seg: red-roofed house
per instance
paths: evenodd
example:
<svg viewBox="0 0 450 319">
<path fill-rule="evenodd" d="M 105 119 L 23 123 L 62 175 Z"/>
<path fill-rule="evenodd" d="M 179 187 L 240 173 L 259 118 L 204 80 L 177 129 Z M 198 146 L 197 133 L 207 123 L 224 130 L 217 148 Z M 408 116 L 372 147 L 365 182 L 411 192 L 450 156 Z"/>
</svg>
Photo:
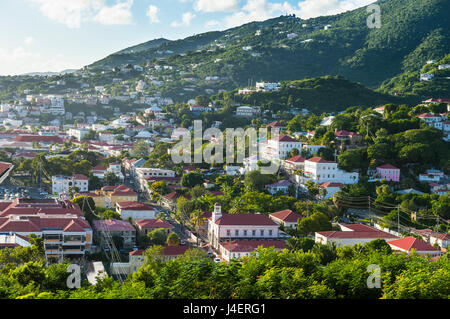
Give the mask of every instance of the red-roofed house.
<svg viewBox="0 0 450 319">
<path fill-rule="evenodd" d="M 176 209 L 177 202 L 178 198 L 182 196 L 190 200 L 191 198 L 192 197 L 188 194 L 186 194 L 182 195 L 174 191 L 166 195 L 162 196 L 161 202 L 162 206 L 163 206 L 170 209 L 175 211 Z"/>
<path fill-rule="evenodd" d="M 95 229 L 97 237 L 101 239 L 101 244 L 104 248 L 108 248 L 107 247 L 104 234 L 109 233 L 111 237 L 117 236 L 123 238 L 123 246 L 129 248 L 135 246 L 136 236 L 136 232 L 135 228 L 131 225 L 129 221 L 121 220 L 112 220 L 94 220 L 93 225 Z"/>
<path fill-rule="evenodd" d="M 424 113 L 416 116 L 422 120 L 428 125 L 432 126 L 438 129 L 442 130 L 442 117 L 439 115 L 435 115 L 431 113 Z"/>
<path fill-rule="evenodd" d="M 135 223 L 140 232 L 146 235 L 154 230 L 162 228 L 166 230 L 167 234 L 168 234 L 173 230 L 173 226 L 168 222 L 160 219 L 139 219 L 141 220 L 136 220 L 136 222 Z"/>
<path fill-rule="evenodd" d="M 281 130 L 282 130 L 286 127 L 285 125 L 278 121 L 273 121 L 275 122 L 272 122 L 266 125 L 268 126 L 266 127 L 277 128 Z"/>
<path fill-rule="evenodd" d="M 278 239 L 278 225 L 266 215 L 262 214 L 222 214 L 220 204 L 216 203 L 210 218 L 208 220 L 208 239 L 212 247 L 218 249 L 221 241 L 231 239 L 235 240 L 240 239 Z"/>
<path fill-rule="evenodd" d="M 296 156 L 295 156 L 285 160 L 283 163 L 283 167 L 287 170 L 295 171 L 296 170 L 300 169 L 304 169 L 304 164 L 306 159 L 299 155 L 298 155 Z"/>
<path fill-rule="evenodd" d="M 320 188 L 326 190 L 326 194 L 323 199 L 326 200 L 330 198 L 337 192 L 341 190 L 345 185 L 341 183 L 337 183 L 327 182 L 326 183 L 322 183 L 319 187 Z"/>
<path fill-rule="evenodd" d="M 315 232 L 315 242 L 325 245 L 329 243 L 335 243 L 337 247 L 344 246 L 352 246 L 356 244 L 363 244 L 372 241 L 376 239 L 383 239 L 387 241 L 389 240 L 396 239 L 397 237 L 388 233 L 379 230 L 366 225 L 358 224 L 353 225 L 348 224 L 344 225 L 341 225 L 341 231 L 331 231 Z"/>
<path fill-rule="evenodd" d="M 269 214 L 269 218 L 270 218 L 278 224 L 281 224 L 285 226 L 285 227 L 289 227 L 293 228 L 297 227 L 297 222 L 302 216 L 292 211 L 292 210 L 287 209 Z"/>
<path fill-rule="evenodd" d="M 154 219 L 156 215 L 156 210 L 153 206 L 138 202 L 128 201 L 124 202 L 120 202 L 116 203 L 116 211 L 120 214 L 122 219 L 126 220 L 126 219 L 130 218 L 134 220 L 143 219 Z"/>
<path fill-rule="evenodd" d="M 287 247 L 285 242 L 282 240 L 235 240 L 231 241 L 223 241 L 220 243 L 219 250 L 223 259 L 229 262 L 232 258 L 241 258 L 245 256 L 251 256 L 249 255 L 260 247 L 266 248 L 273 247 L 276 251 L 281 251 Z"/>
<path fill-rule="evenodd" d="M 392 251 L 402 252 L 406 252 L 404 253 L 410 254 L 412 249 L 414 249 L 418 255 L 423 255 L 438 256 L 442 254 L 440 250 L 421 240 L 414 237 L 406 237 L 386 242 L 391 246 Z"/>
</svg>

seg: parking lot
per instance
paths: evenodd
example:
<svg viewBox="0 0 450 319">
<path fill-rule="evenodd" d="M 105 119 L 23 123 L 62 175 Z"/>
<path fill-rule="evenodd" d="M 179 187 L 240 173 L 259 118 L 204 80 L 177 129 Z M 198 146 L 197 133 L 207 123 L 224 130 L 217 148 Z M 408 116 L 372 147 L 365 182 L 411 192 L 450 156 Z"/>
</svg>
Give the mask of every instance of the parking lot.
<svg viewBox="0 0 450 319">
<path fill-rule="evenodd" d="M 44 199 L 50 195 L 44 190 L 37 187 L 18 186 L 8 185 L 0 185 L 0 200 L 13 200 L 17 198 L 25 198 L 40 199 Z"/>
</svg>

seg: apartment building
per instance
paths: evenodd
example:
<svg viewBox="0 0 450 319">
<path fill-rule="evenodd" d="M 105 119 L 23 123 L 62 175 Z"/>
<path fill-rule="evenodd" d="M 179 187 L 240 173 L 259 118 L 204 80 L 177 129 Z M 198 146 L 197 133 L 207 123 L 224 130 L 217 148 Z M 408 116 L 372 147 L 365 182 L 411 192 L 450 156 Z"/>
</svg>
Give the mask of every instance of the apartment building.
<svg viewBox="0 0 450 319">
<path fill-rule="evenodd" d="M 17 199 L 13 202 L 0 202 L 0 233 L 21 236 L 25 238 L 32 234 L 43 238 L 45 255 L 48 262 L 61 262 L 66 259 L 82 259 L 86 253 L 90 251 L 92 244 L 92 230 L 88 222 L 84 219 L 83 214 L 79 207 L 69 201 Z"/>
<path fill-rule="evenodd" d="M 70 188 L 74 187 L 78 188 L 79 192 L 83 193 L 88 191 L 89 182 L 87 176 L 80 174 L 75 174 L 72 176 L 64 176 L 60 175 L 52 176 L 52 194 L 56 194 L 59 195 L 64 194 L 68 194 Z"/>
</svg>

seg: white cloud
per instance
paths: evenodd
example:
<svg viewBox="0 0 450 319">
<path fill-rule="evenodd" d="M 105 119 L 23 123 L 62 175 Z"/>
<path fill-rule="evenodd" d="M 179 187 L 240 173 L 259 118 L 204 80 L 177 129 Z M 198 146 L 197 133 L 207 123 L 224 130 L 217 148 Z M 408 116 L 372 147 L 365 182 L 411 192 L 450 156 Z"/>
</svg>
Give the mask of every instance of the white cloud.
<svg viewBox="0 0 450 319">
<path fill-rule="evenodd" d="M 361 7 L 366 6 L 376 1 L 374 0 L 323 0 L 319 1 L 315 0 L 307 0 L 298 2 L 298 8 L 295 10 L 298 16 L 305 19 L 320 16 L 328 15 L 332 15 L 351 10 Z"/>
<path fill-rule="evenodd" d="M 114 5 L 110 7 L 106 6 L 102 7 L 102 8 L 94 18 L 94 20 L 102 24 L 107 25 L 127 25 L 132 23 L 132 15 L 131 8 L 133 4 L 133 0 L 128 0 L 123 2 L 118 2 Z"/>
<path fill-rule="evenodd" d="M 64 24 L 70 28 L 79 28 L 82 21 L 90 19 L 96 11 L 100 10 L 104 5 L 105 0 L 72 0 L 68 1 L 54 0 L 30 0 L 30 1 L 39 5 L 39 9 L 43 15 L 56 22 Z"/>
<path fill-rule="evenodd" d="M 28 51 L 25 47 L 19 46 L 10 50 L 0 48 L 0 61 L 3 61 L 0 65 L 0 75 L 13 75 L 34 72 L 58 72 L 67 69 L 73 69 L 80 68 L 65 60 L 63 54 L 57 54 L 51 57 L 44 57 L 40 54 L 34 51 Z"/>
<path fill-rule="evenodd" d="M 205 24 L 206 29 L 207 28 L 211 28 L 220 26 L 221 25 L 220 21 L 214 20 L 209 20 L 211 21 L 207 21 Z"/>
<path fill-rule="evenodd" d="M 240 0 L 217 0 L 213 1 L 209 0 L 196 0 L 194 5 L 194 9 L 197 11 L 208 12 L 225 12 L 234 11 L 238 9 Z"/>
<path fill-rule="evenodd" d="M 29 1 L 38 5 L 40 11 L 43 15 L 52 20 L 65 25 L 70 28 L 80 28 L 82 23 L 86 21 L 96 21 L 102 24 L 108 25 L 117 24 L 131 24 L 132 18 L 131 7 L 133 3 L 133 0 L 127 0 L 123 1 L 117 0 L 116 4 L 111 6 L 106 6 L 106 0 L 29 0 Z"/>
<path fill-rule="evenodd" d="M 275 17 L 284 14 L 295 14 L 304 19 L 326 15 L 331 15 L 362 7 L 374 2 L 375 0 L 309 0 L 298 1 L 297 5 L 292 5 L 286 1 L 282 3 L 273 3 L 266 0 L 247 0 L 247 1 L 240 11 L 226 17 L 225 18 L 225 23 L 227 27 L 233 27 L 254 21 L 261 21 Z"/>
<path fill-rule="evenodd" d="M 190 12 L 187 12 L 182 15 L 182 19 L 181 22 L 175 21 L 172 22 L 171 25 L 173 27 L 190 26 L 192 19 L 193 19 L 197 16 L 196 15 Z"/>
<path fill-rule="evenodd" d="M 156 23 L 160 22 L 160 21 L 158 17 L 159 8 L 153 5 L 150 5 L 148 8 L 146 15 L 148 16 L 151 22 Z"/>
<path fill-rule="evenodd" d="M 24 42 L 26 45 L 30 45 L 34 43 L 35 41 L 36 40 L 32 37 L 27 37 L 24 41 Z"/>
</svg>

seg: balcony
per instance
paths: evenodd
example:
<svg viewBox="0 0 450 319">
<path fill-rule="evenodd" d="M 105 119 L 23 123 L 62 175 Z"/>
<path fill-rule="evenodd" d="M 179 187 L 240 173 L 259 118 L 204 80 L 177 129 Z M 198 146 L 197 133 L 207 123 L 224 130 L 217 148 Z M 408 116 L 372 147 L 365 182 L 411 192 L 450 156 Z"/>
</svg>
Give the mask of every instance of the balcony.
<svg viewBox="0 0 450 319">
<path fill-rule="evenodd" d="M 76 249 L 66 249 L 62 252 L 66 255 L 69 254 L 84 254 L 85 252 L 84 250 Z"/>
<path fill-rule="evenodd" d="M 61 255 L 63 253 L 61 249 L 51 249 L 49 250 L 45 250 L 45 254 L 48 255 Z"/>
<path fill-rule="evenodd" d="M 81 245 L 85 244 L 85 241 L 77 241 L 74 240 L 70 241 L 65 241 L 61 244 L 66 245 Z"/>
<path fill-rule="evenodd" d="M 57 239 L 44 239 L 44 244 L 57 244 L 61 243 L 62 238 L 61 240 L 61 238 Z"/>
</svg>

